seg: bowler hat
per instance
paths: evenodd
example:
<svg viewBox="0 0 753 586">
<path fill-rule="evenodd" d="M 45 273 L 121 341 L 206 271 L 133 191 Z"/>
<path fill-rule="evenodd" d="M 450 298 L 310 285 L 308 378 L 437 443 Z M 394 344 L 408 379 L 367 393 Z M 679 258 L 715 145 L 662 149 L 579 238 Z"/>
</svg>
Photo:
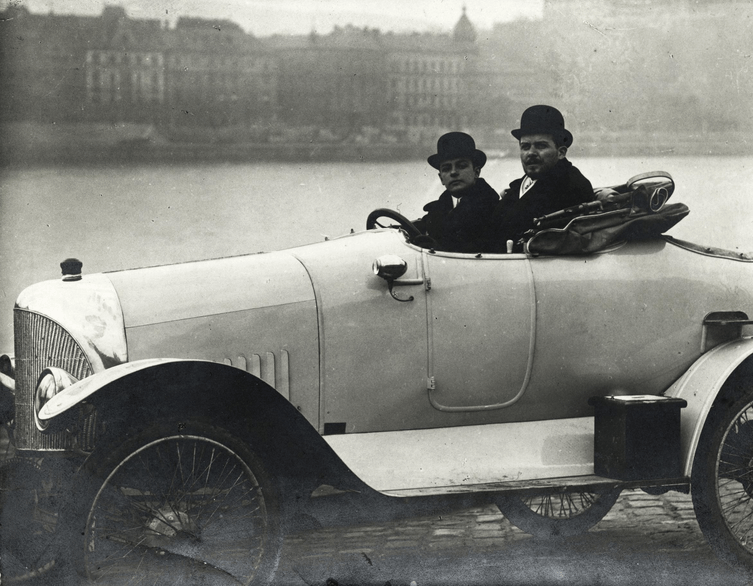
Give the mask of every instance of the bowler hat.
<svg viewBox="0 0 753 586">
<path fill-rule="evenodd" d="M 572 134 L 565 128 L 563 115 L 556 108 L 545 105 L 535 105 L 526 109 L 521 117 L 520 128 L 511 131 L 511 134 L 519 141 L 522 135 L 543 134 L 547 134 L 552 135 L 556 142 L 565 146 L 571 146 L 573 139 Z"/>
<path fill-rule="evenodd" d="M 441 163 L 450 159 L 467 158 L 471 160 L 474 167 L 483 167 L 487 160 L 487 156 L 483 151 L 476 149 L 474 139 L 468 134 L 461 132 L 450 132 L 441 136 L 437 142 L 437 153 L 429 156 L 427 160 L 430 165 L 436 169 L 439 169 Z"/>
</svg>

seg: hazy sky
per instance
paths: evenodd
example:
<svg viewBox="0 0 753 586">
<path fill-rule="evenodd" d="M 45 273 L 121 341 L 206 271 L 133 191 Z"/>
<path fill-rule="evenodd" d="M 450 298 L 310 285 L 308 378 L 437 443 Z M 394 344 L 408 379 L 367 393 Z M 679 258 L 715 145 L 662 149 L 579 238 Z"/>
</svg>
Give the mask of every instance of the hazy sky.
<svg viewBox="0 0 753 586">
<path fill-rule="evenodd" d="M 0 0 L 0 7 L 4 8 L 10 4 L 23 5 L 33 12 L 46 13 L 51 11 L 61 14 L 80 14 L 99 15 L 105 3 L 123 6 L 131 18 L 156 18 L 173 22 L 179 16 L 193 16 L 212 17 L 233 20 L 255 36 L 265 36 L 276 33 L 306 34 L 314 28 L 321 33 L 328 33 L 333 26 L 349 24 L 379 28 L 384 31 L 427 31 L 448 32 L 457 21 L 465 4 L 470 20 L 480 29 L 490 29 L 495 22 L 507 21 L 522 17 L 533 18 L 540 16 L 543 0 L 213 0 Z"/>
</svg>

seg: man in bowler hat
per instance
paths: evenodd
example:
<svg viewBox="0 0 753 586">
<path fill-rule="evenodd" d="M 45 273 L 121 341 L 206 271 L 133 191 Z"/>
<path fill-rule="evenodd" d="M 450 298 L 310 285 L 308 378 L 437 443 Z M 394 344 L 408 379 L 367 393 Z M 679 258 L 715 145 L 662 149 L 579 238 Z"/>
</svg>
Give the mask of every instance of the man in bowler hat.
<svg viewBox="0 0 753 586">
<path fill-rule="evenodd" d="M 523 251 L 523 234 L 534 226 L 534 219 L 570 207 L 595 200 L 592 185 L 566 157 L 567 151 L 573 140 L 573 136 L 565 127 L 563 115 L 556 109 L 545 105 L 536 105 L 525 110 L 521 118 L 520 128 L 512 130 L 511 134 L 519 141 L 520 157 L 525 175 L 513 181 L 504 193 L 494 212 L 486 252 L 507 252 L 507 240 L 513 241 L 513 251 Z"/>
<path fill-rule="evenodd" d="M 428 238 L 417 240 L 417 244 L 441 250 L 460 252 L 477 252 L 481 250 L 483 239 L 488 228 L 488 222 L 500 198 L 497 193 L 479 174 L 487 159 L 484 152 L 476 148 L 474 139 L 470 135 L 460 132 L 450 132 L 440 137 L 437 143 L 437 153 L 428 157 L 427 162 L 438 171 L 439 178 L 445 190 L 438 199 L 427 204 L 423 208 L 427 213 L 424 217 L 417 221 L 416 225 Z"/>
</svg>

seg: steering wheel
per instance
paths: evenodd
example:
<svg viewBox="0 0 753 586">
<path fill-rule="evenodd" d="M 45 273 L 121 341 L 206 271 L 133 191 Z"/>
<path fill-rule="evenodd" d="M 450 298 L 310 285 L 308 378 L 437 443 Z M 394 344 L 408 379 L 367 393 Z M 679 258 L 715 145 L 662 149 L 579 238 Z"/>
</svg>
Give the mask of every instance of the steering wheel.
<svg viewBox="0 0 753 586">
<path fill-rule="evenodd" d="M 369 230 L 379 227 L 380 228 L 390 227 L 379 224 L 377 220 L 383 217 L 385 217 L 398 222 L 399 226 L 406 231 L 411 240 L 423 235 L 422 234 L 419 229 L 409 220 L 401 214 L 390 209 L 382 208 L 373 211 L 367 216 L 366 229 Z"/>
</svg>

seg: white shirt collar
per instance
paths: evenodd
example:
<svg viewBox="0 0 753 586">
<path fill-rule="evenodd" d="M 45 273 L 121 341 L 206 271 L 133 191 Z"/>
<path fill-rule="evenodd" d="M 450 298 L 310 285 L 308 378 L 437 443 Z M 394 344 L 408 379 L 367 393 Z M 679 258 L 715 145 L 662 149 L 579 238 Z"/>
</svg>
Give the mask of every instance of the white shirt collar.
<svg viewBox="0 0 753 586">
<path fill-rule="evenodd" d="M 536 180 L 531 178 L 527 175 L 525 175 L 521 183 L 519 197 L 523 197 L 524 194 L 535 184 Z"/>
</svg>

